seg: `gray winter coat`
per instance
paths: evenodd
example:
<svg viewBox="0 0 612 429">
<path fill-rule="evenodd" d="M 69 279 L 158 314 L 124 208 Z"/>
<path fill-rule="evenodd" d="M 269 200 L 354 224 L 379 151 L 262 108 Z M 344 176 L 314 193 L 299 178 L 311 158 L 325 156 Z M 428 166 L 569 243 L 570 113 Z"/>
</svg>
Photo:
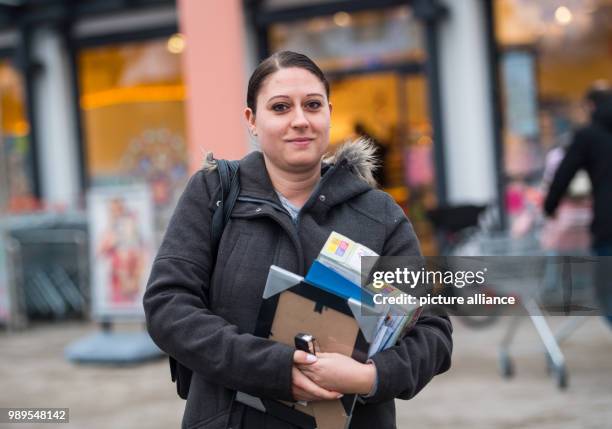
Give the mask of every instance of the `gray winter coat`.
<svg viewBox="0 0 612 429">
<path fill-rule="evenodd" d="M 365 245 L 381 255 L 420 255 L 419 245 L 410 223 L 401 209 L 388 194 L 373 188 L 371 152 L 360 143 L 347 145 L 323 165 L 322 179 L 302 209 L 296 225 L 282 206 L 272 186 L 260 152 L 252 152 L 240 161 L 241 192 L 220 242 L 215 268 L 211 265 L 212 256 L 209 246 L 210 220 L 218 185 L 218 175 L 206 169 L 197 172 L 190 180 L 176 208 L 154 263 L 144 299 L 148 331 L 158 346 L 194 371 L 182 424 L 182 428 L 288 428 L 292 426 L 237 403 L 232 404 L 233 392 L 237 390 L 261 397 L 292 400 L 291 385 L 292 347 L 253 335 L 263 290 L 270 265 L 274 264 L 301 275 L 305 274 L 331 232 L 336 231 Z M 450 321 L 443 316 L 422 316 L 414 328 L 395 346 L 373 356 L 378 376 L 378 387 L 374 396 L 356 405 L 350 428 L 395 428 L 394 398 L 409 399 L 422 389 L 432 378 L 450 367 L 452 343 Z"/>
</svg>

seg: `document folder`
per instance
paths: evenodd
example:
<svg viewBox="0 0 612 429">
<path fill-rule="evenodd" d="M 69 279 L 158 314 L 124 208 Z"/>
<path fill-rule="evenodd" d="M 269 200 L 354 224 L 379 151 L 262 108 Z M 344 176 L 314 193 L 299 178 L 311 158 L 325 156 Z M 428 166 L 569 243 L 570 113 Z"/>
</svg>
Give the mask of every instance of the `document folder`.
<svg viewBox="0 0 612 429">
<path fill-rule="evenodd" d="M 317 339 L 321 352 L 335 352 L 350 356 L 359 362 L 367 361 L 369 348 L 375 334 L 377 322 L 381 314 L 373 308 L 361 304 L 361 289 L 349 281 L 350 285 L 340 282 L 324 282 L 322 277 L 331 275 L 328 268 L 320 264 L 309 278 L 319 284 L 311 284 L 293 273 L 275 266 L 270 268 L 257 323 L 254 334 L 293 346 L 295 334 L 303 332 L 313 335 Z M 236 398 L 242 403 L 273 415 L 278 418 L 303 428 L 334 429 L 348 428 L 357 395 L 344 395 L 341 399 L 330 401 L 316 401 L 305 404 L 258 398 L 238 391 Z"/>
</svg>

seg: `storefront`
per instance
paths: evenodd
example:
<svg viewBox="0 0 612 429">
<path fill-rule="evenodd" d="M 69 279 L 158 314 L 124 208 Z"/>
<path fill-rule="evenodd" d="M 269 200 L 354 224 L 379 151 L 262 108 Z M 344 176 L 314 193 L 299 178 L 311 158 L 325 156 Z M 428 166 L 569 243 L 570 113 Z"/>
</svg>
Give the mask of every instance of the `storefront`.
<svg viewBox="0 0 612 429">
<path fill-rule="evenodd" d="M 188 163 L 184 106 L 185 92 L 181 62 L 185 41 L 178 31 L 178 19 L 174 1 L 108 2 L 94 1 L 68 7 L 66 2 L 57 0 L 41 6 L 31 5 L 20 7 L 1 6 L 14 20 L 1 23 L 13 37 L 0 53 L 0 83 L 2 110 L 2 161 L 8 168 L 2 168 L 4 210 L 15 212 L 50 207 L 82 207 L 84 194 L 91 186 L 145 182 L 151 186 L 161 228 L 186 180 Z"/>
<path fill-rule="evenodd" d="M 153 254 L 188 175 L 188 160 L 185 111 L 185 87 L 181 60 L 185 45 L 184 37 L 178 31 L 178 20 L 175 2 L 166 0 L 76 2 L 61 0 L 44 1 L 0 2 L 0 321 L 21 327 L 27 319 L 77 317 L 88 315 L 90 306 L 100 303 L 92 296 L 105 295 L 108 282 L 119 291 L 130 290 L 132 305 L 141 308 L 141 297 L 134 295 L 135 285 L 146 282 L 146 258 Z M 125 259 L 125 245 L 139 245 L 130 260 Z M 102 246 L 97 240 L 100 231 L 111 231 Z M 116 237 L 124 240 L 116 246 Z M 118 277 L 127 281 L 113 282 Z"/>
<path fill-rule="evenodd" d="M 208 48 L 198 52 L 196 61 L 181 61 L 186 40 L 177 31 L 178 11 L 172 1 L 154 1 L 103 7 L 102 1 L 80 6 L 68 16 L 64 9 L 51 24 L 39 10 L 26 11 L 24 30 L 31 45 L 23 48 L 32 58 L 37 51 L 36 44 L 49 46 L 39 49 L 43 69 L 57 70 L 53 79 L 41 80 L 35 73 L 26 80 L 32 89 L 34 112 L 29 113 L 34 171 L 34 190 L 45 202 L 64 201 L 81 204 L 83 192 L 91 185 L 145 181 L 151 185 L 158 208 L 167 215 L 167 211 L 200 153 L 196 146 L 208 145 L 210 140 L 228 139 L 233 144 L 237 137 L 211 133 L 211 128 L 219 125 L 207 119 L 224 115 L 226 111 L 212 109 L 200 96 L 206 92 L 215 72 L 228 76 L 240 67 L 239 56 L 228 62 L 228 52 L 218 51 L 201 38 L 218 37 L 217 20 L 220 10 L 239 9 L 246 21 L 233 23 L 239 31 L 246 27 L 244 40 L 235 46 L 255 63 L 275 51 L 288 48 L 306 53 L 318 62 L 330 78 L 334 118 L 331 138 L 333 146 L 362 134 L 376 142 L 384 165 L 378 175 L 379 182 L 405 209 L 424 245 L 424 253 L 436 253 L 432 228 L 426 217 L 428 210 L 440 206 L 493 199 L 486 166 L 492 163 L 484 144 L 490 144 L 483 122 L 489 121 L 486 104 L 479 101 L 486 89 L 471 90 L 478 81 L 456 85 L 448 70 L 469 74 L 486 62 L 471 54 L 472 46 L 457 47 L 456 36 L 467 36 L 468 43 L 483 32 L 478 23 L 466 33 L 465 23 L 481 12 L 481 0 L 470 0 L 459 7 L 453 2 L 422 0 L 269 0 L 220 3 L 198 6 L 189 0 L 178 6 L 201 11 L 194 25 L 216 29 L 193 39 Z M 209 129 L 189 134 L 199 143 L 186 142 L 185 88 L 182 64 L 197 64 L 190 77 L 190 97 Z M 233 114 L 243 109 L 242 102 L 227 115 L 227 127 L 238 129 Z M 187 28 L 186 22 L 195 14 L 183 12 L 181 26 Z M 241 89 L 225 89 L 224 98 Z M 214 73 L 206 58 L 215 58 Z M 57 168 L 63 162 L 68 168 Z"/>
<path fill-rule="evenodd" d="M 521 0 L 438 0 L 281 0 L 221 2 L 202 6 L 196 1 L 175 2 L 166 0 L 109 3 L 99 0 L 68 7 L 60 0 L 36 7 L 0 6 L 3 11 L 10 10 L 12 19 L 0 19 L 0 86 L 2 97 L 2 178 L 2 205 L 14 211 L 56 204 L 82 206 L 84 192 L 92 185 L 144 182 L 150 183 L 159 212 L 166 216 L 191 169 L 198 165 L 199 147 L 223 140 L 223 146 L 235 145 L 232 154 L 246 151 L 246 131 L 242 140 L 243 88 L 233 83 L 245 78 L 259 60 L 279 49 L 296 49 L 314 58 L 330 78 L 333 110 L 332 145 L 363 134 L 376 141 L 385 164 L 377 179 L 407 211 L 425 245 L 424 253 L 435 253 L 432 230 L 425 213 L 438 205 L 493 204 L 500 198 L 516 211 L 513 189 L 539 180 L 547 149 L 566 140 L 573 126 L 584 120 L 580 98 L 592 81 L 611 76 L 609 1 L 599 0 L 548 0 L 540 2 Z M 230 48 L 215 50 L 213 37 L 231 23 L 218 21 L 224 8 L 233 10 L 232 32 L 243 31 Z M 235 104 L 211 107 L 202 93 L 218 91 L 215 76 L 232 74 L 231 85 L 224 86 L 224 99 L 236 98 Z M 179 14 L 182 28 L 215 28 L 202 36 L 178 33 Z M 196 124 L 186 105 L 188 73 L 191 102 L 201 124 Z M 199 42 L 192 45 L 192 62 L 183 50 L 190 37 Z M 230 136 L 210 130 L 215 127 L 233 130 Z M 188 143 L 186 125 L 192 126 Z"/>
</svg>

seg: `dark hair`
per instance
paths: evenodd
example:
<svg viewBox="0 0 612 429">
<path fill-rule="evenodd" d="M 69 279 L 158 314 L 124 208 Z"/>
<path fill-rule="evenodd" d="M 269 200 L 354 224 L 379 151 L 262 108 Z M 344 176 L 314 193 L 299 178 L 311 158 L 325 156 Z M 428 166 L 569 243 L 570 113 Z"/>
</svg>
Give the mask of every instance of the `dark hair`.
<svg viewBox="0 0 612 429">
<path fill-rule="evenodd" d="M 318 78 L 324 86 L 327 98 L 329 98 L 330 90 L 329 84 L 325 76 L 319 67 L 308 57 L 302 54 L 290 51 L 280 51 L 268 57 L 259 64 L 252 74 L 249 80 L 247 92 L 247 105 L 255 114 L 256 110 L 256 99 L 260 89 L 265 79 L 270 75 L 283 68 L 295 67 L 304 69 L 310 72 Z"/>
<path fill-rule="evenodd" d="M 587 91 L 585 97 L 588 101 L 592 103 L 594 108 L 598 108 L 605 102 L 609 100 L 612 96 L 612 89 L 608 81 L 604 80 L 600 80 L 593 82 Z"/>
</svg>

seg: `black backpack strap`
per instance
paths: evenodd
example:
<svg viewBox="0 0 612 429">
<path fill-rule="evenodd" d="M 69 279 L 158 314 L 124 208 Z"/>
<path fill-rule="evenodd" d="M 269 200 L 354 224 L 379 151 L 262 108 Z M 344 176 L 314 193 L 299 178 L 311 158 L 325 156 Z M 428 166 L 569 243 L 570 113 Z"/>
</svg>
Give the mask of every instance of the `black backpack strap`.
<svg viewBox="0 0 612 429">
<path fill-rule="evenodd" d="M 224 166 L 223 168 L 227 167 L 229 178 L 230 176 L 228 192 L 224 193 L 223 210 L 224 222 L 223 226 L 227 225 L 232 211 L 238 196 L 240 190 L 239 175 L 239 161 L 230 161 L 222 160 L 220 164 Z"/>
<path fill-rule="evenodd" d="M 239 175 L 239 161 L 230 161 L 222 160 L 216 160 L 220 183 L 220 192 L 217 197 L 216 206 L 211 221 L 211 253 L 216 258 L 219 243 L 224 229 L 229 219 L 240 190 Z"/>
</svg>

